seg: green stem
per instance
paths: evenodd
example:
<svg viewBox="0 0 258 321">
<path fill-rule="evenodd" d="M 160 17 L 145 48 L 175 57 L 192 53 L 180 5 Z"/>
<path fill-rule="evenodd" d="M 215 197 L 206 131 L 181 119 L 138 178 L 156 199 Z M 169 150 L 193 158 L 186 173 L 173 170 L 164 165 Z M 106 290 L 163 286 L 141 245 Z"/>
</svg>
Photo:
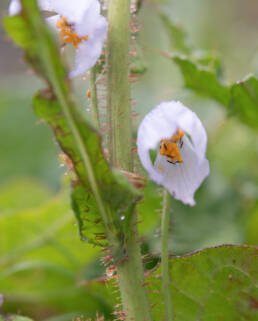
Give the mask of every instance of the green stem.
<svg viewBox="0 0 258 321">
<path fill-rule="evenodd" d="M 137 216 L 134 214 L 130 223 L 129 232 L 127 236 L 126 243 L 127 256 L 125 261 L 119 262 L 117 268 L 118 277 L 119 283 L 123 306 L 123 311 L 126 317 L 125 321 L 151 321 L 152 319 L 150 305 L 148 299 L 146 290 L 144 286 L 144 282 L 143 269 L 137 229 Z"/>
<path fill-rule="evenodd" d="M 90 95 L 91 107 L 91 111 L 93 118 L 94 125 L 95 125 L 98 130 L 100 127 L 99 112 L 98 107 L 97 92 L 96 77 L 97 73 L 96 70 L 96 66 L 95 66 L 90 69 Z"/>
<path fill-rule="evenodd" d="M 130 22 L 130 0 L 109 0 L 108 18 L 109 20 L 108 43 L 108 123 L 110 135 L 109 136 L 109 146 L 112 166 L 113 165 L 129 171 L 132 170 L 132 135 L 130 97 L 129 68 L 129 58 Z"/>
<path fill-rule="evenodd" d="M 108 124 L 110 133 L 109 138 L 109 146 L 112 165 L 131 172 L 133 167 L 132 154 L 132 137 L 131 118 L 130 95 L 129 68 L 130 10 L 130 0 L 110 0 L 108 12 L 109 25 L 108 38 Z M 119 284 L 126 321 L 151 321 L 152 319 L 150 306 L 147 295 L 147 291 L 144 287 L 144 279 L 140 248 L 137 227 L 137 216 L 135 212 L 128 224 L 128 232 L 125 239 L 126 247 L 126 256 L 125 260 L 117 262 L 117 269 Z"/>
<path fill-rule="evenodd" d="M 165 309 L 166 317 L 166 321 L 172 321 L 173 319 L 173 313 L 172 300 L 170 288 L 169 264 L 168 259 L 169 255 L 168 250 L 168 245 L 169 223 L 169 210 L 170 196 L 168 192 L 164 188 L 163 193 L 163 201 L 162 216 L 161 229 L 162 237 L 161 235 L 162 241 L 161 247 L 162 245 L 161 252 L 162 274 L 162 288 L 163 292 Z"/>
</svg>

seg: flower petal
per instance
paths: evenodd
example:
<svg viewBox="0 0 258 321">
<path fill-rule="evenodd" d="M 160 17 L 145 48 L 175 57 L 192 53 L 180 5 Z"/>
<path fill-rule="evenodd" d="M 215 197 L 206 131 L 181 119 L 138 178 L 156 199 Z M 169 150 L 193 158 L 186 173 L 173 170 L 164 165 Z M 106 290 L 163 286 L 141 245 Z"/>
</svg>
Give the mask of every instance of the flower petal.
<svg viewBox="0 0 258 321">
<path fill-rule="evenodd" d="M 38 4 L 40 9 L 44 11 L 54 11 L 54 9 L 51 3 L 51 0 L 38 0 Z"/>
<path fill-rule="evenodd" d="M 84 14 L 91 4 L 92 2 L 96 2 L 98 0 L 42 0 L 47 4 L 48 2 L 48 6 L 52 8 L 52 10 L 59 14 L 67 19 L 69 23 L 80 23 L 82 19 Z"/>
<path fill-rule="evenodd" d="M 148 172 L 152 180 L 159 184 L 163 185 L 176 199 L 181 200 L 184 204 L 194 205 L 194 194 L 204 179 L 209 173 L 209 164 L 205 157 L 207 138 L 205 130 L 196 114 L 179 102 L 172 101 L 170 102 L 163 102 L 146 115 L 139 127 L 137 141 L 138 153 L 141 161 L 144 167 Z M 156 149 L 158 143 L 163 139 L 172 137 L 179 128 L 191 137 L 191 142 L 186 134 L 182 140 L 184 142 L 180 151 L 183 161 L 182 163 L 173 163 L 165 156 L 158 154 L 153 167 L 149 154 L 149 149 Z"/>
<path fill-rule="evenodd" d="M 20 1 L 18 0 L 12 0 L 10 3 L 8 10 L 9 15 L 11 16 L 18 15 L 21 11 L 22 7 Z"/>
<path fill-rule="evenodd" d="M 95 0 L 91 0 L 88 7 L 87 8 L 83 13 L 81 20 L 75 25 L 75 29 L 78 35 L 82 37 L 86 35 L 90 36 L 94 30 L 96 24 L 99 18 L 100 16 L 101 18 L 100 11 L 100 5 L 99 1 Z"/>
<path fill-rule="evenodd" d="M 76 53 L 75 62 L 75 67 L 74 69 L 69 75 L 71 78 L 77 76 L 86 72 L 93 66 L 94 66 L 101 53 L 102 49 L 103 42 L 99 41 L 95 41 L 95 39 L 92 40 L 84 41 L 83 41 L 79 46 Z"/>
</svg>

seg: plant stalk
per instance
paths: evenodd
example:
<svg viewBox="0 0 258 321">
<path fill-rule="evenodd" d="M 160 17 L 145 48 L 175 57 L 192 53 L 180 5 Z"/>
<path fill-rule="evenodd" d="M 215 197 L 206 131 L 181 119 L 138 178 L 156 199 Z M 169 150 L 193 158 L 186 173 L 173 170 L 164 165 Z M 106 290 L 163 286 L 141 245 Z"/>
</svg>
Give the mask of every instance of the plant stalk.
<svg viewBox="0 0 258 321">
<path fill-rule="evenodd" d="M 109 20 L 108 43 L 108 112 L 109 140 L 110 161 L 112 165 L 128 171 L 132 171 L 132 131 L 131 118 L 130 95 L 129 68 L 129 57 L 130 25 L 130 0 L 109 0 L 108 18 Z"/>
<path fill-rule="evenodd" d="M 117 270 L 119 283 L 123 306 L 123 312 L 125 313 L 126 321 L 150 321 L 152 320 L 150 304 L 149 303 L 146 290 L 144 286 L 144 282 L 143 269 L 137 227 L 137 216 L 133 214 L 132 218 L 129 231 L 127 236 L 126 243 L 127 256 L 125 261 L 119 262 L 117 266 Z"/>
<path fill-rule="evenodd" d="M 130 20 L 130 0 L 109 0 L 108 18 L 109 20 L 108 43 L 108 112 L 109 140 L 110 160 L 112 165 L 131 172 L 133 167 L 132 146 L 131 111 L 130 100 L 129 63 Z M 137 226 L 137 215 L 135 211 L 128 224 L 125 242 L 126 258 L 116 263 L 120 290 L 122 299 L 123 309 L 126 321 L 151 321 L 152 319 L 150 306 L 147 295 L 147 291 L 144 287 L 144 281 L 143 268 Z"/>
<path fill-rule="evenodd" d="M 165 311 L 166 317 L 166 321 L 173 321 L 173 314 L 172 299 L 170 287 L 169 263 L 168 259 L 169 257 L 168 247 L 169 231 L 169 212 L 170 196 L 167 190 L 163 189 L 163 204 L 162 211 L 161 234 L 161 240 L 162 238 L 161 244 L 162 248 L 161 249 L 161 255 L 162 277 L 162 288 L 164 300 Z"/>
</svg>

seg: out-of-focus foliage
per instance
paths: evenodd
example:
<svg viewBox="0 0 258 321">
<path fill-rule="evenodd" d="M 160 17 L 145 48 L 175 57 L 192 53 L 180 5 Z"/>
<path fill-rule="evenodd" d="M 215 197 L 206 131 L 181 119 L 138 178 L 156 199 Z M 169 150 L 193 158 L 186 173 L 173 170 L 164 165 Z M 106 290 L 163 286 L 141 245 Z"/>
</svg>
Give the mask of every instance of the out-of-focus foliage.
<svg viewBox="0 0 258 321">
<path fill-rule="evenodd" d="M 253 247 L 241 246 L 233 246 L 228 245 L 202 250 L 192 254 L 181 257 L 175 257 L 170 260 L 171 286 L 171 290 L 173 301 L 173 308 L 175 321 L 197 320 L 199 318 L 206 321 L 225 320 L 231 321 L 236 320 L 244 321 L 249 320 L 253 321 L 257 320 L 258 313 L 256 308 L 257 300 L 257 279 L 258 249 Z M 161 282 L 160 278 L 161 272 L 160 266 L 148 279 L 149 288 L 155 321 L 165 319 L 164 310 L 164 302 L 160 293 Z"/>
<path fill-rule="evenodd" d="M 53 198 L 49 198 L 47 189 L 37 182 L 26 179 L 22 179 L 5 184 L 1 189 L 0 204 L 1 208 L 0 223 L 1 227 L 0 242 L 0 288 L 5 297 L 2 311 L 6 313 L 19 311 L 23 314 L 32 316 L 36 319 L 46 318 L 54 315 L 67 314 L 63 316 L 62 320 L 70 320 L 74 317 L 82 314 L 86 317 L 95 317 L 97 311 L 109 316 L 112 311 L 112 298 L 104 282 L 92 282 L 93 279 L 103 275 L 103 270 L 97 270 L 94 262 L 99 260 L 99 250 L 83 242 L 79 238 L 74 216 L 70 208 L 68 192 L 63 191 Z M 15 187 L 10 194 L 10 187 Z M 25 203 L 19 202 L 23 198 Z M 23 185 L 23 189 L 18 188 Z"/>
<path fill-rule="evenodd" d="M 251 76 L 244 80 L 238 82 L 232 85 L 226 85 L 222 83 L 220 75 L 221 71 L 218 74 L 218 61 L 208 53 L 201 58 L 197 56 L 194 49 L 187 45 L 185 33 L 176 25 L 169 20 L 169 17 L 164 14 L 160 17 L 164 23 L 172 45 L 172 51 L 181 53 L 182 56 L 173 55 L 172 59 L 179 67 L 183 75 L 186 87 L 194 90 L 198 93 L 207 96 L 216 100 L 227 108 L 231 114 L 236 114 L 242 121 L 255 128 L 258 128 L 258 81 L 256 77 Z"/>
</svg>

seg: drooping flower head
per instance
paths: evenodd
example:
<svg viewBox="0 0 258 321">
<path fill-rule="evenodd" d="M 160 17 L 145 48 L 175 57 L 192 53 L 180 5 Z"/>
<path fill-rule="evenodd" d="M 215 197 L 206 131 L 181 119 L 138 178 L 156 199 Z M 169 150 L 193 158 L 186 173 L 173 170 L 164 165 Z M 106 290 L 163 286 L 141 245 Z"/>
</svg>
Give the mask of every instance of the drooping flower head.
<svg viewBox="0 0 258 321">
<path fill-rule="evenodd" d="M 71 43 L 76 49 L 75 66 L 74 70 L 70 73 L 71 78 L 86 72 L 94 65 L 101 54 L 103 45 L 107 32 L 107 20 L 100 13 L 100 5 L 98 0 L 38 0 L 39 7 L 44 11 L 48 11 L 55 12 L 55 15 L 46 19 L 50 24 L 56 28 L 60 35 L 61 40 L 63 44 Z M 12 0 L 9 7 L 9 15 L 15 15 L 20 13 L 21 7 L 20 0 Z"/>
<path fill-rule="evenodd" d="M 205 156 L 206 151 L 207 139 L 206 131 L 197 115 L 180 102 L 171 101 L 162 103 L 153 109 L 142 121 L 139 127 L 137 141 L 138 153 L 143 166 L 149 174 L 151 179 L 157 183 L 164 186 L 176 200 L 181 200 L 184 204 L 195 205 L 194 194 L 209 173 L 209 163 Z M 153 165 L 149 155 L 150 150 L 157 150 L 157 144 L 159 148 L 156 159 Z"/>
</svg>

